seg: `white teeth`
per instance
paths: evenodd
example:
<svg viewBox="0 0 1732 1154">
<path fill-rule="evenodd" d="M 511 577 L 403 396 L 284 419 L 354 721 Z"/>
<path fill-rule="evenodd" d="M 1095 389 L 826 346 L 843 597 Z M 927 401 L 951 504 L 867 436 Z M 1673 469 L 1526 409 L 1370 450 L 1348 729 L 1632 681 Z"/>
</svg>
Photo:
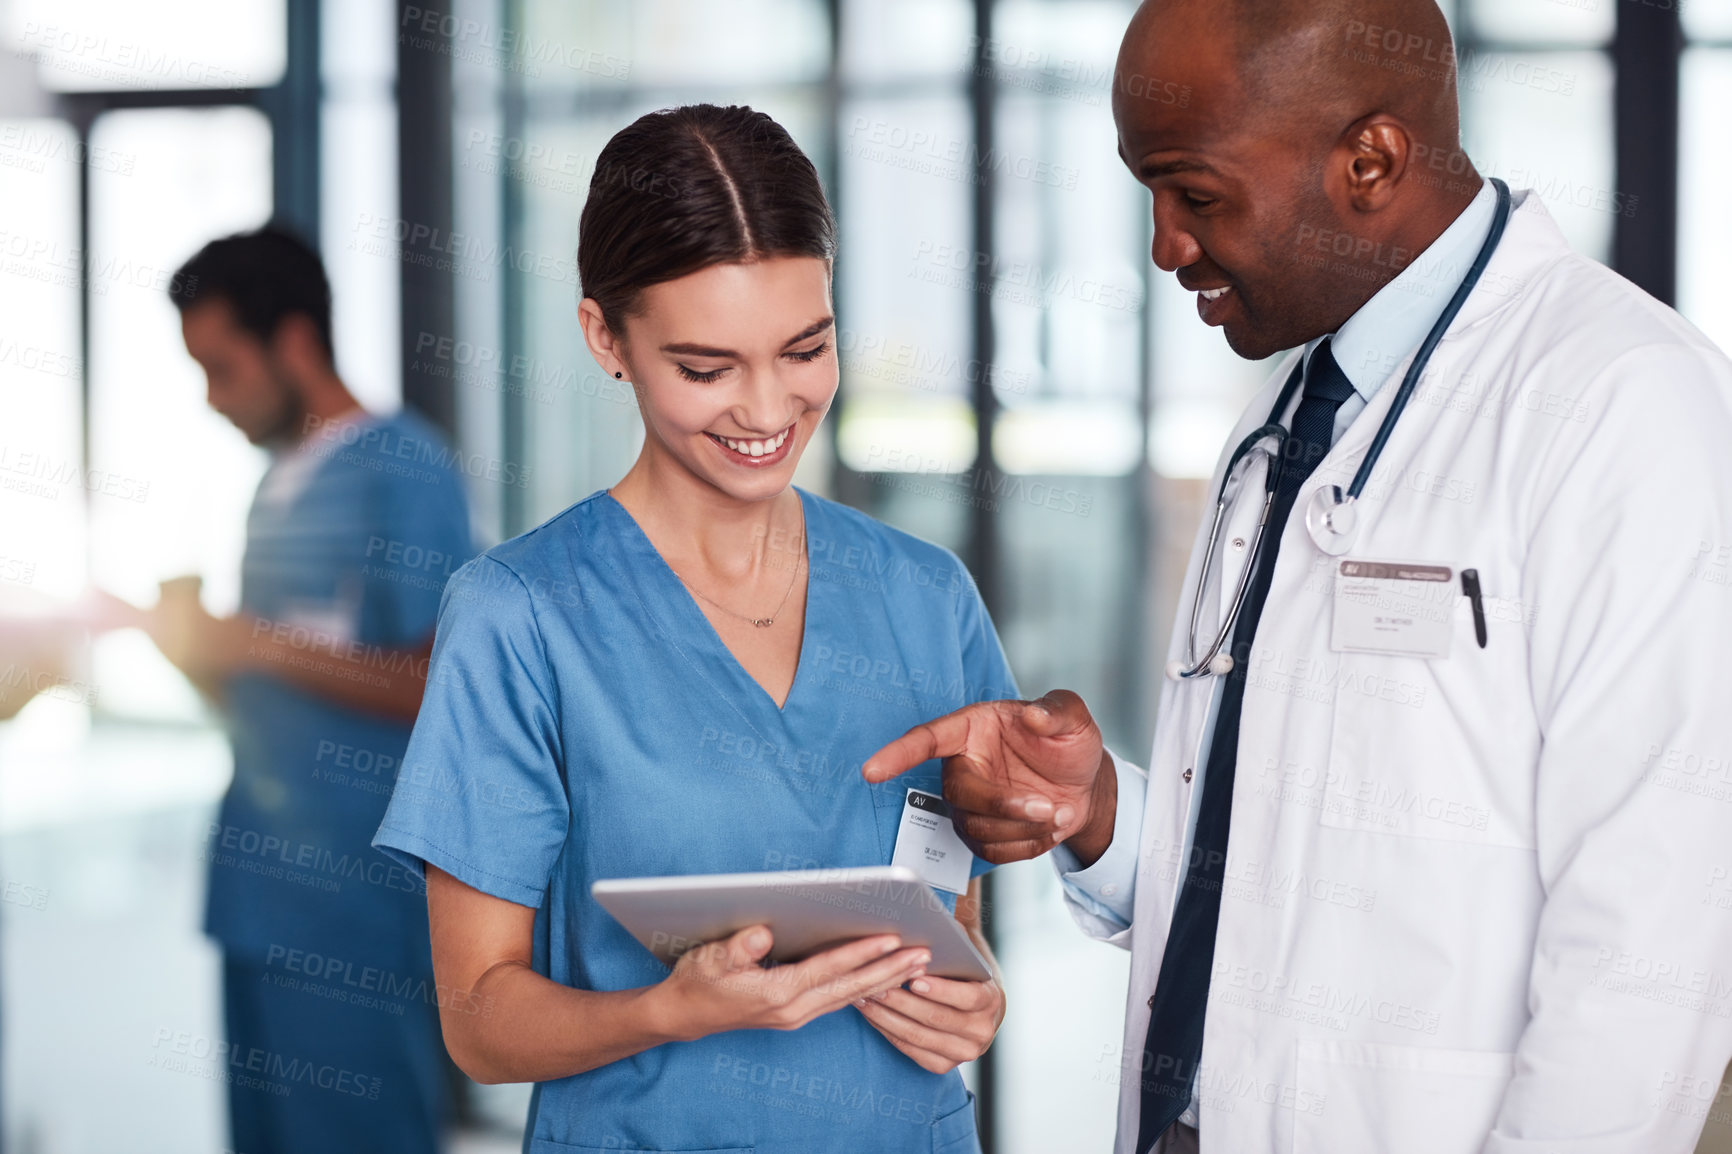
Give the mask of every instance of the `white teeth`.
<svg viewBox="0 0 1732 1154">
<path fill-rule="evenodd" d="M 775 452 L 784 444 L 791 430 L 785 429 L 773 439 L 746 441 L 717 437 L 725 446 L 738 453 L 756 458 Z"/>
<path fill-rule="evenodd" d="M 1216 289 L 1206 290 L 1200 290 L 1200 295 L 1206 300 L 1212 301 L 1218 299 L 1230 290 L 1230 285 Z"/>
</svg>

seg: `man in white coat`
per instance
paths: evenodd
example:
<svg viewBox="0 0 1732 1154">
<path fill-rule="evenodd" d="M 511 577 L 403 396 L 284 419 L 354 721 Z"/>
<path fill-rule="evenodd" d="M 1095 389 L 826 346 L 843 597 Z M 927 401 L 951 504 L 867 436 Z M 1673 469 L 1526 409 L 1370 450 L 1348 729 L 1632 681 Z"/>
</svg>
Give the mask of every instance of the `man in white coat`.
<svg viewBox="0 0 1732 1154">
<path fill-rule="evenodd" d="M 1153 195 L 1154 261 L 1199 294 L 1199 311 L 1246 358 L 1290 351 L 1229 439 L 1210 492 L 1219 494 L 1232 448 L 1267 421 L 1285 427 L 1267 534 L 1256 542 L 1268 464 L 1252 460 L 1203 578 L 1209 523 L 1198 528 L 1168 667 L 1189 672 L 1224 629 L 1232 662 L 1166 682 L 1148 774 L 1103 750 L 1098 729 L 1075 694 L 979 705 L 916 729 L 866 762 L 870 781 L 940 756 L 957 827 L 982 856 L 1003 863 L 1051 850 L 1084 931 L 1133 951 L 1116 1149 L 1301 1154 L 1682 1154 L 1693 1147 L 1732 1049 L 1732 365 L 1677 314 L 1569 247 L 1537 198 L 1517 191 L 1511 212 L 1460 151 L 1454 61 L 1447 24 L 1431 0 L 1148 0 L 1133 18 L 1118 59 L 1113 108 L 1122 160 Z M 1368 455 L 1375 457 L 1341 557 L 1306 525 L 1320 489 L 1348 484 Z M 1380 449 L 1372 446 L 1430 329 L 1444 333 Z M 1483 248 L 1490 261 L 1453 319 L 1446 307 Z M 1240 573 L 1253 574 L 1234 619 Z"/>
</svg>

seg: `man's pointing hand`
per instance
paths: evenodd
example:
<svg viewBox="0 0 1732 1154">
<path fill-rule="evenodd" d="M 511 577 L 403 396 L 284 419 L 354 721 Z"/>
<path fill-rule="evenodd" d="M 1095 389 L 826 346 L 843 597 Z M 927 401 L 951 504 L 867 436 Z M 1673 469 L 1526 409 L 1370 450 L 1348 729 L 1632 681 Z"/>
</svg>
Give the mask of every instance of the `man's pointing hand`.
<svg viewBox="0 0 1732 1154">
<path fill-rule="evenodd" d="M 872 784 L 888 780 L 931 758 L 943 759 L 943 794 L 952 807 L 955 828 L 981 858 L 999 864 L 1035 857 L 1066 841 L 1084 865 L 1092 864 L 1111 842 L 1116 804 L 1116 776 L 1102 742 L 1100 730 L 1081 698 L 1068 690 L 1056 690 L 1035 701 L 992 701 L 969 706 L 917 727 L 871 756 L 863 765 L 863 776 Z"/>
</svg>

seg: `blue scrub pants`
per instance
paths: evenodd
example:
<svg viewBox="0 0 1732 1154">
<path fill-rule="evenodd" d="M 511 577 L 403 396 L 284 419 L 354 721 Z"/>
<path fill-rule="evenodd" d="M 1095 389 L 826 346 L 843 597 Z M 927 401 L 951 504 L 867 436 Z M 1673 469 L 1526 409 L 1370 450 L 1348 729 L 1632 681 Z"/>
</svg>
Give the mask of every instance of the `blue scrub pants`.
<svg viewBox="0 0 1732 1154">
<path fill-rule="evenodd" d="M 411 1001 L 401 1016 L 276 985 L 272 971 L 255 963 L 224 958 L 224 1006 L 229 1043 L 228 1077 L 233 1154 L 437 1154 L 445 1101 L 437 1008 Z"/>
</svg>

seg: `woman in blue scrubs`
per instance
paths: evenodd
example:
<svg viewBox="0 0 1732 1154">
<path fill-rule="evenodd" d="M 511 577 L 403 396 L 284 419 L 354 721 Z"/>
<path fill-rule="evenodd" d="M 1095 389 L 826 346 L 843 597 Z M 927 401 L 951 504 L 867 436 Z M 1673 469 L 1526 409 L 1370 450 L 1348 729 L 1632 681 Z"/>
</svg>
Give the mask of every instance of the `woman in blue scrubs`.
<svg viewBox="0 0 1732 1154">
<path fill-rule="evenodd" d="M 927 953 L 882 936 L 848 944 L 794 965 L 763 968 L 770 933 L 760 926 L 686 954 L 670 972 L 590 898 L 599 878 L 889 864 L 908 788 L 939 792 L 938 762 L 876 787 L 859 776 L 862 759 L 916 724 L 977 701 L 1016 696 L 1016 687 L 973 581 L 952 554 L 790 486 L 794 470 L 834 398 L 838 375 L 830 286 L 835 227 L 812 165 L 778 124 L 748 109 L 695 106 L 648 115 L 618 134 L 602 152 L 580 226 L 581 325 L 598 364 L 635 388 L 645 429 L 643 452 L 624 479 L 462 568 L 445 591 L 426 697 L 376 845 L 425 869 L 445 1040 L 457 1063 L 480 1082 L 535 1081 L 526 1151 L 977 1152 L 972 1102 L 955 1068 L 986 1050 L 1004 1013 L 998 982 L 956 982 L 924 974 Z M 957 913 L 982 950 L 974 888 Z"/>
</svg>

